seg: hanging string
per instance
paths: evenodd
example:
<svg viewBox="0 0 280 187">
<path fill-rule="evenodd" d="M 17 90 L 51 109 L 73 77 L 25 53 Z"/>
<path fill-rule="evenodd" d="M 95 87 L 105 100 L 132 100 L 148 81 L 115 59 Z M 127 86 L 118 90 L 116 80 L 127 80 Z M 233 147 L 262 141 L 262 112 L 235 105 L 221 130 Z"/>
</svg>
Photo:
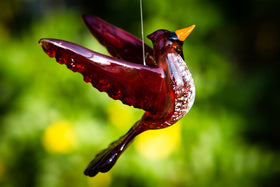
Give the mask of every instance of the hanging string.
<svg viewBox="0 0 280 187">
<path fill-rule="evenodd" d="M 144 37 L 144 33 L 143 18 L 143 10 L 142 3 L 143 5 L 142 0 L 140 0 L 140 9 L 141 23 L 141 27 L 142 41 L 142 45 L 143 59 L 143 65 L 146 65 L 145 58 L 145 52 Z"/>
</svg>

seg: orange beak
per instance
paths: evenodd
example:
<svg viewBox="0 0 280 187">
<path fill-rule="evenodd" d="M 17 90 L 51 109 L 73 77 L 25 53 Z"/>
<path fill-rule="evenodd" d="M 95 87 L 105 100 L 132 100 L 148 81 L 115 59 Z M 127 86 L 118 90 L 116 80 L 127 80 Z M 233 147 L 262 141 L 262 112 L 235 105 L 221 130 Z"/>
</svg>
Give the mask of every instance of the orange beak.
<svg viewBox="0 0 280 187">
<path fill-rule="evenodd" d="M 189 35 L 191 33 L 195 27 L 195 25 L 191 25 L 193 26 L 190 26 L 186 28 L 178 30 L 175 31 L 176 35 L 177 35 L 179 40 L 182 41 L 184 41 Z"/>
</svg>

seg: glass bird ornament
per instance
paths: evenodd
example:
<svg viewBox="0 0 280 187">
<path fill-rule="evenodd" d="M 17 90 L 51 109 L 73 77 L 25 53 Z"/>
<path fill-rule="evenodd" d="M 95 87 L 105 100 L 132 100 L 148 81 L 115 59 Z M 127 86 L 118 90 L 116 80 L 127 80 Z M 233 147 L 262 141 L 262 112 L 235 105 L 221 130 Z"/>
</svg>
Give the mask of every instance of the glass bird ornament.
<svg viewBox="0 0 280 187">
<path fill-rule="evenodd" d="M 105 92 L 113 99 L 122 101 L 122 103 L 145 111 L 141 119 L 134 124 L 128 132 L 117 140 L 111 143 L 108 147 L 97 154 L 89 164 L 84 173 L 89 176 L 94 176 L 99 172 L 106 172 L 110 170 L 123 152 L 137 135 L 147 130 L 164 128 L 170 126 L 179 120 L 189 111 L 193 104 L 195 96 L 195 88 L 192 76 L 184 60 L 182 48 L 183 42 L 193 30 L 195 25 L 173 32 L 161 29 L 154 32 L 147 37 L 153 42 L 153 49 L 145 43 L 145 55 L 143 55 L 142 41 L 129 33 L 96 17 L 85 15 L 82 18 L 92 34 L 101 44 L 105 46 L 112 57 L 95 52 L 73 43 L 56 39 L 41 39 L 39 42 L 45 52 L 51 57 L 55 57 L 57 62 L 65 65 L 74 72 L 78 72 L 82 74 L 85 82 L 89 82 L 101 92 Z M 145 59 L 146 65 L 143 64 Z"/>
</svg>

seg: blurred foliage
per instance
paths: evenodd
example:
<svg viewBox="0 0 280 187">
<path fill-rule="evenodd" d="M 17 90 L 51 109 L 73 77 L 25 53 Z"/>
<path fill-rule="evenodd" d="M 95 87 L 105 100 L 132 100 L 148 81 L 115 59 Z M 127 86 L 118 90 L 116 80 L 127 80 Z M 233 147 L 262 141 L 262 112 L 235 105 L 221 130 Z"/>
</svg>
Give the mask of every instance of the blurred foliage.
<svg viewBox="0 0 280 187">
<path fill-rule="evenodd" d="M 278 24 L 280 20 L 278 13 L 279 3 L 275 1 L 207 1 L 179 0 L 167 1 L 157 0 L 143 1 L 145 35 L 161 28 L 173 30 L 193 24 L 198 25 L 184 44 L 184 56 L 194 77 L 197 91 L 195 104 L 189 114 L 172 127 L 141 134 L 123 155 L 112 170 L 105 174 L 99 174 L 93 178 L 86 177 L 82 173 L 88 163 L 96 153 L 128 130 L 141 116 L 143 111 L 122 105 L 120 101 L 113 101 L 105 94 L 99 92 L 84 82 L 79 74 L 74 74 L 48 57 L 37 43 L 40 38 L 48 37 L 62 39 L 77 43 L 101 53 L 107 53 L 88 32 L 80 17 L 84 13 L 98 16 L 140 37 L 140 22 L 139 1 L 124 0 L 108 0 L 104 1 L 86 0 L 77 1 L 69 0 L 13 0 L 0 2 L 0 64 L 0 186 L 7 187 L 18 186 L 25 187 L 104 186 L 191 186 L 195 187 L 214 186 L 280 186 L 280 162 L 279 83 L 280 28 Z"/>
</svg>

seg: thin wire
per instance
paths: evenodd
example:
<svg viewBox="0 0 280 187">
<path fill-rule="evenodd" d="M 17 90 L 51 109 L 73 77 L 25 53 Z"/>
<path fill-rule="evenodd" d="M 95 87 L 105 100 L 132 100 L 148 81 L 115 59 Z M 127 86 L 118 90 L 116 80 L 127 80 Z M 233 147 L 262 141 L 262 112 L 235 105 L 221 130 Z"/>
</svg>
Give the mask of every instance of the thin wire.
<svg viewBox="0 0 280 187">
<path fill-rule="evenodd" d="M 142 0 L 140 0 L 140 10 L 141 22 L 141 26 L 142 40 L 142 45 L 143 59 L 143 65 L 146 65 L 145 58 L 145 52 L 144 37 L 144 33 L 143 18 L 143 10 L 142 3 L 143 5 Z"/>
</svg>

